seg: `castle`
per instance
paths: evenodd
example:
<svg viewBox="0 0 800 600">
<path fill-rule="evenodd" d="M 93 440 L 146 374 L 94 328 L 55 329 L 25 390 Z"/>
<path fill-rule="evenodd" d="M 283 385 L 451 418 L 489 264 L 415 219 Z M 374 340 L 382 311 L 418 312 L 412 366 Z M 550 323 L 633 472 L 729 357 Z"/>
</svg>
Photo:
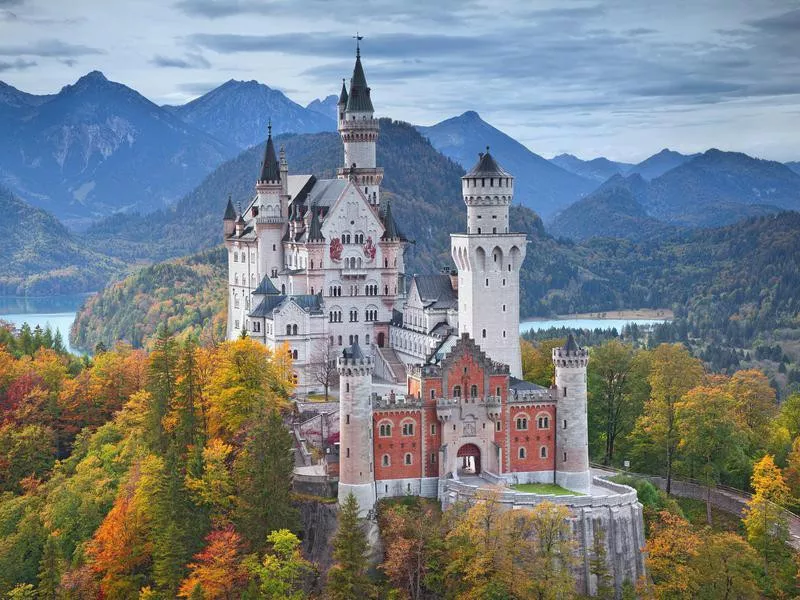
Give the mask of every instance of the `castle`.
<svg viewBox="0 0 800 600">
<path fill-rule="evenodd" d="M 338 129 L 344 145 L 344 162 L 335 179 L 318 179 L 311 175 L 290 175 L 284 150 L 277 153 L 270 133 L 253 200 L 238 214 L 229 200 L 224 219 L 224 237 L 229 256 L 228 337 L 235 338 L 243 331 L 275 350 L 286 343 L 292 356 L 299 394 L 317 389 L 334 366 L 339 372 L 339 422 L 338 493 L 340 500 L 353 493 L 364 515 L 369 515 L 379 499 L 410 494 L 438 498 L 443 506 L 480 497 L 482 486 L 503 490 L 500 501 L 514 509 L 543 501 L 540 495 L 511 492 L 510 484 L 555 483 L 580 495 L 546 498 L 569 505 L 574 514 L 573 531 L 585 558 L 580 583 L 589 594 L 593 588 L 588 559 L 595 529 L 601 528 L 614 538 L 608 541 L 618 591 L 626 578 L 635 582 L 642 573 L 643 525 L 635 490 L 592 477 L 589 466 L 587 420 L 587 353 L 570 336 L 564 346 L 553 350 L 555 380 L 549 389 L 523 381 L 519 337 L 519 273 L 526 254 L 526 235 L 513 232 L 508 216 L 514 193 L 514 177 L 503 169 L 486 148 L 473 168 L 462 177 L 462 196 L 467 209 L 465 232 L 451 234 L 451 254 L 455 267 L 442 274 L 405 276 L 403 255 L 409 242 L 380 193 L 383 171 L 375 162 L 379 130 L 358 49 L 349 89 L 343 84 L 338 104 Z"/>
</svg>

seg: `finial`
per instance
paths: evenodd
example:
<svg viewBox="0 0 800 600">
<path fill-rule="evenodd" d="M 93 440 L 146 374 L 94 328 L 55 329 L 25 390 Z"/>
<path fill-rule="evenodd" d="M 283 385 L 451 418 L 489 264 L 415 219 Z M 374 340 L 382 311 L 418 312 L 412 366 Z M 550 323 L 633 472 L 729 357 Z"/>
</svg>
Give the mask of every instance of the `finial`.
<svg viewBox="0 0 800 600">
<path fill-rule="evenodd" d="M 356 54 L 357 58 L 360 58 L 360 42 L 363 38 L 365 36 L 359 36 L 361 35 L 357 32 L 356 36 L 352 36 L 357 40 L 357 52 Z"/>
<path fill-rule="evenodd" d="M 271 121 L 271 116 L 268 121 L 268 137 L 271 137 L 271 132 L 272 128 Z"/>
<path fill-rule="evenodd" d="M 486 154 L 489 154 L 489 150 L 490 148 L 488 144 L 486 147 Z"/>
</svg>

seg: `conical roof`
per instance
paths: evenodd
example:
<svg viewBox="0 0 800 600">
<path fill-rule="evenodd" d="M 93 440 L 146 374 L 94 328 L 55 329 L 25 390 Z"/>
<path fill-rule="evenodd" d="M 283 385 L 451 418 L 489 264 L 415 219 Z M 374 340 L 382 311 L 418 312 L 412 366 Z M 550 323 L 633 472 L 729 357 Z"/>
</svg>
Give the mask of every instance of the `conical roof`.
<svg viewBox="0 0 800 600">
<path fill-rule="evenodd" d="M 383 240 L 396 240 L 407 241 L 396 222 L 392 214 L 391 207 L 391 203 L 387 203 L 387 204 L 383 219 L 385 230 L 381 238 Z"/>
<path fill-rule="evenodd" d="M 257 288 L 253 291 L 253 295 L 279 295 L 279 292 L 275 286 L 272 282 L 269 277 L 265 276 L 262 280 Z"/>
<path fill-rule="evenodd" d="M 271 122 L 268 128 L 268 136 L 264 158 L 262 165 L 259 181 L 280 181 L 280 171 L 273 141 L 271 135 Z"/>
<path fill-rule="evenodd" d="M 231 195 L 229 195 L 227 204 L 224 215 L 223 220 L 228 221 L 236 221 L 236 212 L 232 203 Z"/>
<path fill-rule="evenodd" d="M 576 342 L 572 333 L 571 332 L 568 336 L 565 346 L 563 347 L 563 351 L 566 353 L 576 352 L 580 349 Z"/>
<path fill-rule="evenodd" d="M 357 50 L 356 62 L 354 68 L 346 109 L 347 111 L 366 112 L 375 112 L 370 97 L 370 89 L 367 84 L 363 68 L 360 57 L 360 50 Z"/>
<path fill-rule="evenodd" d="M 511 177 L 511 175 L 502 168 L 491 155 L 487 145 L 485 153 L 479 153 L 479 159 L 476 165 L 463 177 Z"/>
<path fill-rule="evenodd" d="M 338 101 L 338 105 L 346 105 L 348 101 L 348 95 L 345 84 L 345 80 L 343 77 L 342 82 L 342 88 L 340 94 L 339 100 Z"/>
<path fill-rule="evenodd" d="M 309 242 L 320 242 L 325 241 L 321 231 L 321 223 L 319 217 L 319 211 L 313 208 L 309 208 L 312 212 L 311 222 L 309 226 L 308 239 Z"/>
<path fill-rule="evenodd" d="M 349 349 L 343 350 L 343 354 L 345 358 L 352 359 L 363 359 L 364 357 L 363 353 L 358 343 L 359 342 L 354 342 Z"/>
</svg>

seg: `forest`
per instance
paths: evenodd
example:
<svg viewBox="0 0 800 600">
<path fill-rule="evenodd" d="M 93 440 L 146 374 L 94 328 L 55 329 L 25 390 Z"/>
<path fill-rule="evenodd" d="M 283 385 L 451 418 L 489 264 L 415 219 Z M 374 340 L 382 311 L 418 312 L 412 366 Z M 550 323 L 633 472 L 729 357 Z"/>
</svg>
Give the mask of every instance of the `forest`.
<svg viewBox="0 0 800 600">
<path fill-rule="evenodd" d="M 493 500 L 442 512 L 436 503 L 408 497 L 380 504 L 377 522 L 385 543 L 381 556 L 372 557 L 354 499 L 339 509 L 339 526 L 332 540 L 332 567 L 327 571 L 304 557 L 300 545 L 306 533 L 298 511 L 299 496 L 292 491 L 293 441 L 286 424 L 292 417 L 289 353 L 270 351 L 247 338 L 222 343 L 172 334 L 160 326 L 148 351 L 122 344 L 82 359 L 64 352 L 61 342 L 45 332 L 0 330 L 0 595 L 9 598 L 229 599 L 270 598 L 516 598 L 576 599 L 564 508 L 547 503 L 526 514 L 503 514 Z M 792 598 L 800 562 L 789 546 L 784 509 L 800 508 L 800 393 L 779 403 L 767 377 L 753 368 L 726 375 L 711 372 L 680 343 L 649 346 L 616 339 L 595 340 L 590 349 L 589 389 L 590 448 L 594 461 L 618 466 L 629 460 L 631 473 L 618 479 L 636 488 L 645 510 L 649 580 L 625 583 L 625 598 Z M 753 491 L 753 497 L 744 520 L 663 493 L 636 472 L 695 479 L 708 486 L 722 483 Z M 524 378 L 548 386 L 554 374 L 549 350 L 564 339 L 522 340 Z M 602 598 L 614 598 L 601 542 L 590 558 Z"/>
</svg>

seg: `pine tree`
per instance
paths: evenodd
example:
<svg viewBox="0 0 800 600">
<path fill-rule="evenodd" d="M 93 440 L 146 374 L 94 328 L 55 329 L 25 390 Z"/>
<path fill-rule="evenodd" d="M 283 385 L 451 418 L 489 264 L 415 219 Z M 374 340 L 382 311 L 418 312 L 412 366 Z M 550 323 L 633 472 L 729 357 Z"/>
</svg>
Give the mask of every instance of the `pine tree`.
<svg viewBox="0 0 800 600">
<path fill-rule="evenodd" d="M 279 413 L 273 409 L 267 418 L 257 418 L 241 451 L 234 464 L 234 469 L 238 491 L 236 514 L 237 528 L 245 534 L 253 549 L 261 550 L 269 532 L 281 529 L 298 530 L 298 514 L 291 501 L 292 476 L 294 464 L 292 436 L 283 423 Z"/>
<path fill-rule="evenodd" d="M 170 404 L 174 397 L 177 359 L 176 342 L 163 324 L 159 328 L 150 360 L 150 375 L 148 388 L 151 398 L 147 423 L 148 442 L 154 451 L 162 454 L 166 451 L 167 441 L 165 434 L 163 421 L 168 411 Z"/>
<path fill-rule="evenodd" d="M 596 578 L 596 597 L 602 600 L 612 600 L 616 597 L 612 578 L 608 567 L 607 558 L 607 553 L 605 545 L 605 533 L 600 523 L 596 523 L 594 530 L 594 535 L 592 552 L 589 562 L 590 571 Z"/>
<path fill-rule="evenodd" d="M 50 535 L 45 542 L 42 556 L 39 567 L 38 580 L 37 597 L 41 600 L 56 600 L 58 587 L 60 579 L 60 567 L 55 539 Z"/>
<path fill-rule="evenodd" d="M 359 504 L 352 492 L 340 507 L 337 532 L 333 541 L 335 565 L 329 570 L 326 591 L 326 597 L 332 600 L 350 600 L 354 598 L 367 598 L 370 594 L 371 585 L 367 576 L 368 558 L 368 544 L 365 532 L 358 518 Z"/>
</svg>

